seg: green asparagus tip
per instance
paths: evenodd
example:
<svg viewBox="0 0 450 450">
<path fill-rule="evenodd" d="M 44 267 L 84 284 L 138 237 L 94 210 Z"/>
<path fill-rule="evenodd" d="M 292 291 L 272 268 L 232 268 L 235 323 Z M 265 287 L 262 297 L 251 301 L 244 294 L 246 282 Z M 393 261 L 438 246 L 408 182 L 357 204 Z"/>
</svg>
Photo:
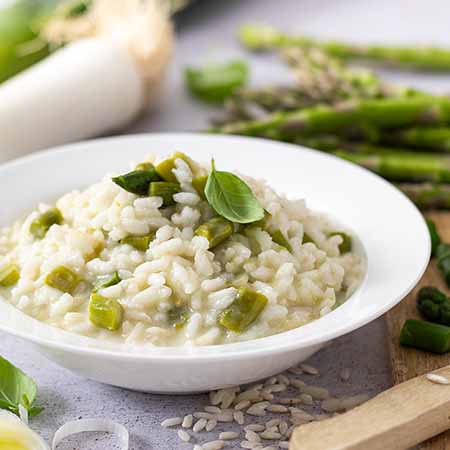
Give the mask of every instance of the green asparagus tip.
<svg viewBox="0 0 450 450">
<path fill-rule="evenodd" d="M 249 24 L 241 26 L 238 32 L 238 39 L 243 45 L 252 50 L 261 50 L 272 47 L 278 43 L 282 39 L 282 35 L 273 27 L 262 24 Z"/>
<path fill-rule="evenodd" d="M 435 287 L 428 286 L 420 289 L 417 296 L 417 308 L 424 318 L 432 322 L 450 326 L 450 300 L 445 294 Z"/>
</svg>

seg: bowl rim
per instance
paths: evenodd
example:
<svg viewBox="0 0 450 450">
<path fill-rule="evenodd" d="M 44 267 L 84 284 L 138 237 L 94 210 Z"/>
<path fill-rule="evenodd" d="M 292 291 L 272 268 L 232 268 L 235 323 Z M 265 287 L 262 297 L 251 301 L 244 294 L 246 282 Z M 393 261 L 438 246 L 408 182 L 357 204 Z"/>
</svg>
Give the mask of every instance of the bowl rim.
<svg viewBox="0 0 450 450">
<path fill-rule="evenodd" d="M 115 359 L 141 361 L 162 360 L 175 363 L 185 359 L 212 360 L 239 360 L 257 356 L 268 356 L 274 353 L 286 353 L 309 347 L 318 346 L 355 330 L 378 318 L 399 303 L 416 285 L 426 270 L 431 252 L 431 243 L 427 230 L 426 235 L 425 250 L 426 258 L 421 262 L 413 281 L 403 288 L 401 292 L 372 312 L 359 315 L 340 327 L 323 330 L 315 336 L 310 336 L 301 341 L 295 339 L 295 335 L 300 329 L 309 328 L 333 314 L 335 310 L 323 317 L 302 326 L 281 333 L 247 341 L 207 346 L 185 347 L 165 347 L 159 346 L 144 348 L 118 343 L 118 349 L 102 348 L 100 340 L 80 335 L 81 340 L 92 341 L 92 346 L 85 346 L 54 340 L 13 329 L 0 322 L 0 331 L 8 333 L 22 339 L 44 347 L 79 354 L 90 354 Z M 336 163 L 345 166 L 352 166 L 353 170 L 359 171 L 381 183 L 402 196 L 404 201 L 416 212 L 426 230 L 425 220 L 414 204 L 392 184 L 370 171 L 335 156 L 297 145 L 259 138 L 234 135 L 215 135 L 191 132 L 164 132 L 162 133 L 147 133 L 123 135 L 89 140 L 60 146 L 33 153 L 0 165 L 0 176 L 5 172 L 50 156 L 74 152 L 81 147 L 98 146 L 114 141 L 159 138 L 171 140 L 175 138 L 198 139 L 206 139 L 260 143 L 282 147 L 288 151 L 301 151 L 325 158 L 334 159 Z M 77 335 L 39 321 L 18 310 L 23 316 L 44 328 L 48 327 L 74 339 Z M 347 302 L 363 294 L 368 280 L 368 270 L 360 287 L 345 301 Z M 289 337 L 283 344 L 279 344 L 280 337 Z M 0 301 L 14 307 L 0 298 Z"/>
</svg>

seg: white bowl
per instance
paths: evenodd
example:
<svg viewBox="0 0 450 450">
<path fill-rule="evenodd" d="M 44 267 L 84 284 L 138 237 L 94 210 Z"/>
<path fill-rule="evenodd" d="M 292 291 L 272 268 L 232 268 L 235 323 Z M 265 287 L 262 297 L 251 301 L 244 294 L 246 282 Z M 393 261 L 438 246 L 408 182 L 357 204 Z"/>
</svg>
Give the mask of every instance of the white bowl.
<svg viewBox="0 0 450 450">
<path fill-rule="evenodd" d="M 307 358 L 333 339 L 356 329 L 380 316 L 399 302 L 414 286 L 423 274 L 430 257 L 430 239 L 422 215 L 406 197 L 386 181 L 352 164 L 316 151 L 277 142 L 240 137 L 193 134 L 154 134 L 106 139 L 76 144 L 37 154 L 0 166 L 0 178 L 2 185 L 0 192 L 0 226 L 5 226 L 31 210 L 41 201 L 50 201 L 75 188 L 82 188 L 100 179 L 105 173 L 127 169 L 131 161 L 141 161 L 148 153 L 163 154 L 177 150 L 191 154 L 195 159 L 208 161 L 213 155 L 219 167 L 267 179 L 275 189 L 294 198 L 306 198 L 311 207 L 328 213 L 354 230 L 359 237 L 368 257 L 368 272 L 364 284 L 348 301 L 329 314 L 305 326 L 273 336 L 246 342 L 215 346 L 192 348 L 127 347 L 108 344 L 62 331 L 28 317 L 0 299 L 0 329 L 23 339 L 25 344 L 31 344 L 53 361 L 81 375 L 106 383 L 136 390 L 166 393 L 183 393 L 207 390 L 254 381 L 281 371 Z"/>
</svg>

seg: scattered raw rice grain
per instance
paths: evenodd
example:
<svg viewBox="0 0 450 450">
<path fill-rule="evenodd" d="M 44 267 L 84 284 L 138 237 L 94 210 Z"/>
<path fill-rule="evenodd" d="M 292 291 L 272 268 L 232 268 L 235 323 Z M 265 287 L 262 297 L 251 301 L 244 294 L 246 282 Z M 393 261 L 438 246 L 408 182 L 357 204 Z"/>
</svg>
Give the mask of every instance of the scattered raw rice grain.
<svg viewBox="0 0 450 450">
<path fill-rule="evenodd" d="M 294 399 L 290 398 L 282 398 L 277 400 L 280 404 L 286 405 L 290 405 L 292 400 Z"/>
<path fill-rule="evenodd" d="M 217 425 L 217 421 L 214 419 L 212 419 L 208 421 L 205 428 L 208 432 L 212 431 Z"/>
<path fill-rule="evenodd" d="M 216 406 L 207 406 L 204 408 L 205 412 L 206 412 L 214 414 L 218 414 L 222 413 L 222 409 Z"/>
<path fill-rule="evenodd" d="M 210 413 L 204 412 L 194 412 L 193 415 L 194 418 L 201 419 L 215 419 L 216 417 L 216 415 Z"/>
<path fill-rule="evenodd" d="M 265 416 L 266 413 L 265 408 L 254 406 L 256 405 L 254 405 L 247 409 L 246 413 L 250 415 L 261 417 Z"/>
<path fill-rule="evenodd" d="M 276 376 L 270 378 L 265 381 L 264 386 L 268 386 L 276 384 L 278 381 Z"/>
<path fill-rule="evenodd" d="M 312 375 L 317 375 L 319 374 L 319 370 L 316 368 L 310 365 L 306 364 L 300 364 L 300 368 L 305 374 Z"/>
<path fill-rule="evenodd" d="M 283 384 L 275 384 L 265 388 L 264 391 L 270 393 L 276 393 L 285 391 L 287 388 L 287 386 Z"/>
<path fill-rule="evenodd" d="M 366 394 L 361 394 L 357 395 L 348 397 L 344 397 L 342 400 L 344 408 L 347 411 L 356 407 L 366 402 L 369 398 L 370 397 Z"/>
<path fill-rule="evenodd" d="M 313 405 L 313 397 L 309 394 L 301 394 L 299 397 L 300 401 L 306 405 Z"/>
<path fill-rule="evenodd" d="M 189 442 L 191 438 L 191 436 L 184 430 L 178 430 L 178 432 L 177 433 L 180 439 L 185 442 Z"/>
<path fill-rule="evenodd" d="M 287 385 L 288 387 L 290 384 L 290 380 L 287 376 L 283 374 L 279 374 L 277 377 L 278 383 Z"/>
<path fill-rule="evenodd" d="M 261 395 L 262 399 L 268 401 L 272 401 L 274 399 L 274 395 L 264 390 L 261 393 Z"/>
<path fill-rule="evenodd" d="M 233 415 L 233 417 L 236 423 L 240 424 L 238 425 L 243 425 L 245 421 L 244 415 L 242 411 L 235 411 Z"/>
<path fill-rule="evenodd" d="M 303 371 L 300 368 L 296 367 L 292 367 L 287 370 L 290 373 L 297 375 L 303 375 Z"/>
<path fill-rule="evenodd" d="M 285 434 L 286 437 L 289 438 L 290 438 L 293 432 L 296 427 L 297 426 L 294 425 L 290 426 L 288 430 Z"/>
<path fill-rule="evenodd" d="M 268 440 L 274 440 L 281 439 L 282 437 L 281 433 L 269 431 L 265 431 L 261 433 L 261 438 Z"/>
<path fill-rule="evenodd" d="M 265 426 L 261 424 L 260 424 L 252 423 L 254 424 L 250 424 L 245 427 L 244 430 L 247 431 L 259 432 L 265 430 Z"/>
<path fill-rule="evenodd" d="M 239 402 L 234 406 L 234 409 L 238 411 L 239 410 L 245 409 L 251 405 L 251 402 L 248 400 L 244 400 Z"/>
<path fill-rule="evenodd" d="M 224 392 L 223 390 L 218 390 L 220 391 L 213 392 L 213 393 L 210 397 L 210 401 L 211 405 L 217 405 L 221 403 L 223 398 Z"/>
<path fill-rule="evenodd" d="M 258 442 L 242 441 L 240 444 L 241 448 L 248 449 L 254 449 L 259 446 Z"/>
<path fill-rule="evenodd" d="M 306 383 L 300 380 L 291 380 L 291 385 L 297 388 L 298 389 L 302 389 L 305 385 L 306 387 Z"/>
<path fill-rule="evenodd" d="M 289 449 L 289 442 L 287 441 L 282 441 L 278 443 L 279 448 L 284 449 Z"/>
<path fill-rule="evenodd" d="M 225 442 L 220 440 L 214 440 L 216 441 L 211 441 L 202 445 L 204 450 L 218 450 L 222 449 L 225 445 Z"/>
<path fill-rule="evenodd" d="M 167 428 L 180 425 L 181 423 L 182 425 L 183 419 L 180 417 L 176 417 L 172 418 L 166 419 L 161 423 L 161 426 Z"/>
<path fill-rule="evenodd" d="M 344 368 L 340 371 L 339 376 L 342 381 L 347 381 L 349 380 L 351 376 L 351 372 L 349 368 Z"/>
<path fill-rule="evenodd" d="M 255 384 L 247 386 L 246 391 L 255 390 L 259 390 L 263 388 L 264 384 L 262 383 L 255 383 Z"/>
<path fill-rule="evenodd" d="M 221 404 L 221 406 L 223 409 L 227 409 L 228 408 L 232 405 L 236 398 L 236 393 L 233 392 L 226 395 Z"/>
<path fill-rule="evenodd" d="M 259 435 L 256 432 L 249 430 L 247 431 L 246 432 L 245 437 L 248 441 L 253 442 L 258 442 L 261 440 Z"/>
<path fill-rule="evenodd" d="M 239 433 L 230 431 L 226 432 L 221 432 L 219 435 L 219 439 L 222 440 L 233 440 L 239 437 Z"/>
<path fill-rule="evenodd" d="M 191 414 L 187 415 L 186 415 L 183 420 L 182 425 L 183 428 L 191 428 L 193 423 L 193 415 Z"/>
<path fill-rule="evenodd" d="M 193 431 L 197 433 L 198 432 L 202 431 L 206 426 L 207 422 L 207 420 L 203 418 L 201 418 L 195 423 L 193 427 Z"/>
<path fill-rule="evenodd" d="M 289 426 L 286 421 L 282 421 L 279 425 L 279 430 L 282 435 L 285 435 L 288 430 Z"/>
<path fill-rule="evenodd" d="M 244 392 L 240 394 L 236 397 L 235 402 L 240 402 L 245 400 L 254 401 L 259 401 L 261 398 L 261 393 L 256 390 L 250 390 Z"/>
<path fill-rule="evenodd" d="M 281 423 L 281 419 L 271 419 L 265 424 L 266 428 L 266 429 L 272 427 L 277 426 Z"/>
<path fill-rule="evenodd" d="M 446 385 L 450 384 L 450 380 L 445 377 L 441 375 L 430 373 L 429 372 L 426 376 L 427 379 L 433 383 L 438 384 Z"/>
<path fill-rule="evenodd" d="M 285 413 L 289 410 L 286 407 L 280 404 L 272 404 L 267 407 L 267 411 L 275 413 Z"/>
<path fill-rule="evenodd" d="M 229 412 L 223 412 L 215 417 L 218 422 L 232 422 L 234 419 L 233 413 Z"/>
<path fill-rule="evenodd" d="M 330 397 L 329 391 L 327 389 L 319 387 L 307 385 L 300 387 L 300 390 L 302 393 L 311 395 L 312 398 L 318 400 L 324 400 Z"/>
</svg>

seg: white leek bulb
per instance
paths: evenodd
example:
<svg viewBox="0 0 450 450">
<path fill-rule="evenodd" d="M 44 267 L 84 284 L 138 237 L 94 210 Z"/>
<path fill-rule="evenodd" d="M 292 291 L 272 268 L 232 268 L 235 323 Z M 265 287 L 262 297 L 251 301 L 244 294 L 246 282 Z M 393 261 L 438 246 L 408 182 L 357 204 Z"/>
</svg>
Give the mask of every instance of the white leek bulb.
<svg viewBox="0 0 450 450">
<path fill-rule="evenodd" d="M 55 19 L 49 23 L 44 33 L 45 38 L 56 45 L 68 43 L 45 60 L 0 85 L 0 162 L 14 158 L 35 150 L 79 140 L 118 130 L 128 123 L 147 107 L 160 91 L 164 72 L 170 60 L 173 46 L 173 31 L 168 15 L 157 0 L 95 0 L 88 14 L 75 18 Z"/>
<path fill-rule="evenodd" d="M 13 414 L 3 410 L 0 410 L 0 450 L 50 450 L 48 445 L 33 431 L 21 420 Z"/>
</svg>

